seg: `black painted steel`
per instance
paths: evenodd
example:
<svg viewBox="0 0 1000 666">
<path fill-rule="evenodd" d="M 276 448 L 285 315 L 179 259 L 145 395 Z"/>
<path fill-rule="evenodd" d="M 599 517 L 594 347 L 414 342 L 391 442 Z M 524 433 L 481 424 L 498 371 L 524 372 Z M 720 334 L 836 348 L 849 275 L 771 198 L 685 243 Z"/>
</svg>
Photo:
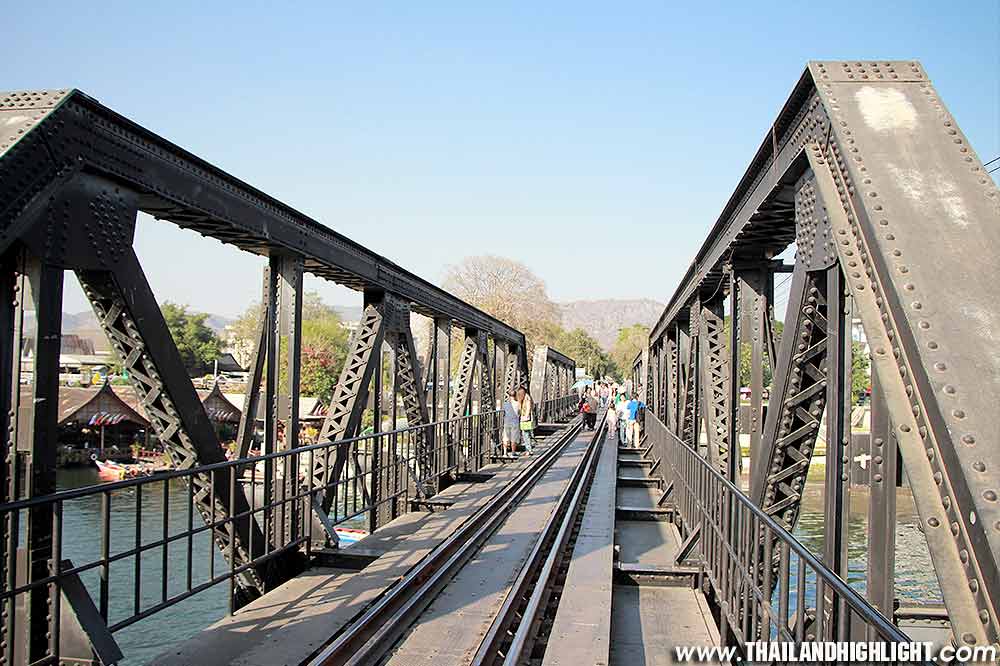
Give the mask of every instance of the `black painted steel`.
<svg viewBox="0 0 1000 666">
<path fill-rule="evenodd" d="M 705 349 L 703 305 L 728 289 L 740 320 L 738 338 L 751 344 L 750 415 L 750 496 L 764 512 L 794 527 L 810 462 L 820 446 L 820 420 L 827 418 L 827 561 L 838 573 L 846 572 L 844 511 L 854 459 L 850 426 L 852 388 L 844 378 L 851 353 L 851 312 L 863 329 L 887 414 L 881 417 L 879 480 L 868 474 L 877 525 L 891 526 L 886 454 L 899 450 L 948 611 L 954 643 L 967 646 L 1000 645 L 997 594 L 1000 577 L 1000 468 L 992 462 L 998 458 L 996 396 L 1000 394 L 1000 358 L 994 352 L 1000 284 L 981 277 L 1000 271 L 1000 194 L 918 63 L 910 61 L 810 62 L 651 333 L 650 354 L 676 338 L 678 349 L 676 416 L 665 420 L 691 449 L 703 447 L 696 395 L 712 388 L 713 372 L 697 372 Z M 779 256 L 794 242 L 796 253 L 791 281 L 781 341 L 773 318 L 775 275 L 790 270 Z M 763 575 L 773 576 L 788 564 L 773 552 L 777 544 L 765 544 L 758 565 Z M 894 601 L 888 581 L 867 581 L 879 606 L 888 610 Z M 871 577 L 891 576 L 891 554 L 868 570 Z M 828 596 L 819 615 L 842 630 Z M 887 539 L 873 538 L 873 546 L 892 551 Z M 766 362 L 774 374 L 771 386 L 765 385 Z"/>
</svg>

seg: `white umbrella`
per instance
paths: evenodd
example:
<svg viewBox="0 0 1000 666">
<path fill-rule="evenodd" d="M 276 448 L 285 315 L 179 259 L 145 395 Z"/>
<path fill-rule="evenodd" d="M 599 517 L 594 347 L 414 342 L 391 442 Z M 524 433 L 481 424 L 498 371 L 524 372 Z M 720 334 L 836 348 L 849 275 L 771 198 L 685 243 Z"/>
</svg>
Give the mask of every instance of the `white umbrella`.
<svg viewBox="0 0 1000 666">
<path fill-rule="evenodd" d="M 594 380 L 585 378 L 576 382 L 570 389 L 573 390 L 592 385 L 594 384 Z"/>
</svg>

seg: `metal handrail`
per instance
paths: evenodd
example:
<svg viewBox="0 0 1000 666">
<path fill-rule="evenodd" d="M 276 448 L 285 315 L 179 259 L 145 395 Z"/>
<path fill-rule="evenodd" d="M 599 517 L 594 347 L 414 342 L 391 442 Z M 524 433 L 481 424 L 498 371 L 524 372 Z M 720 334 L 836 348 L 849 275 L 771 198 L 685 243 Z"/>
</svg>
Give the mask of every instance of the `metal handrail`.
<svg viewBox="0 0 1000 666">
<path fill-rule="evenodd" d="M 228 580 L 230 610 L 236 609 L 237 583 L 264 570 L 275 557 L 301 552 L 307 559 L 325 530 L 366 517 L 369 532 L 410 510 L 408 500 L 454 471 L 477 471 L 487 462 L 489 446 L 499 440 L 503 413 L 497 410 L 340 440 L 316 443 L 288 450 L 137 478 L 60 491 L 47 495 L 0 504 L 0 520 L 9 523 L 11 539 L 1 544 L 8 575 L 0 586 L 0 605 L 13 603 L 33 590 L 47 588 L 56 598 L 71 579 L 88 572 L 98 577 L 91 590 L 99 615 L 111 633 L 117 631 Z M 24 566 L 14 554 L 25 538 L 18 526 L 40 518 L 51 523 L 54 544 L 45 575 L 22 582 L 15 572 Z M 64 563 L 64 517 L 75 503 L 99 498 L 92 550 L 72 563 Z M 259 524 L 258 540 L 242 544 L 251 554 L 241 563 L 235 561 L 232 544 L 221 550 L 227 560 L 220 565 L 211 536 L 247 521 Z M 192 482 L 183 491 L 171 485 L 178 480 L 191 481 L 196 474 L 211 478 L 212 512 L 199 518 Z M 335 453 L 350 461 L 337 477 L 315 485 L 311 471 L 319 455 L 332 459 Z M 217 480 L 221 493 L 246 493 L 248 508 L 232 512 L 213 500 Z M 313 519 L 321 493 L 333 493 L 334 501 L 326 526 Z M 161 515 L 149 521 L 147 506 L 162 500 Z M 134 567 L 132 577 L 114 576 L 115 566 Z M 127 534 L 124 542 L 112 541 L 112 523 Z M 47 631 L 58 631 L 59 615 L 51 614 Z M 6 633 L 13 631 L 14 614 L 8 613 Z M 154 565 L 154 576 L 143 579 L 142 570 Z M 272 479 L 270 495 L 264 492 L 265 478 Z M 287 484 L 282 479 L 297 479 Z"/>
<path fill-rule="evenodd" d="M 376 433 L 370 433 L 340 440 L 321 442 L 292 449 L 225 461 L 184 469 L 175 469 L 157 473 L 153 476 L 148 476 L 90 485 L 59 491 L 46 495 L 3 503 L 0 503 L 0 514 L 7 511 L 24 509 L 57 501 L 71 500 L 101 492 L 116 491 L 155 481 L 167 480 L 239 466 L 286 457 L 294 454 L 303 455 L 319 449 L 327 450 L 331 447 L 347 446 L 353 443 L 363 442 L 378 437 L 395 436 L 420 430 L 424 430 L 443 424 L 452 425 L 479 416 L 490 414 L 501 415 L 502 409 L 449 419 Z"/>
<path fill-rule="evenodd" d="M 761 509 L 731 481 L 718 472 L 711 464 L 672 432 L 653 413 L 646 413 L 646 437 L 670 474 L 664 479 L 674 495 L 672 506 L 683 535 L 700 540 L 699 563 L 722 609 L 723 636 L 726 628 L 743 643 L 757 639 L 769 640 L 774 636 L 786 640 L 800 641 L 808 639 L 848 640 L 861 621 L 869 640 L 880 638 L 892 642 L 906 642 L 910 639 L 846 582 L 824 564 L 779 523 Z M 794 615 L 790 610 L 792 555 L 797 561 Z M 807 609 L 807 589 L 815 590 L 816 609 Z M 698 529 L 701 535 L 691 536 Z"/>
</svg>

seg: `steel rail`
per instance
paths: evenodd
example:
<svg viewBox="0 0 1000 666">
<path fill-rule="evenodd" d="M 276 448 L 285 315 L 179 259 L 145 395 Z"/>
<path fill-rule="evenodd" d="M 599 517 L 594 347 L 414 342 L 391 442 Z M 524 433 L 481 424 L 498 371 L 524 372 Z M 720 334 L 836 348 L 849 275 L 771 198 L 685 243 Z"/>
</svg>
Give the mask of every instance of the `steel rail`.
<svg viewBox="0 0 1000 666">
<path fill-rule="evenodd" d="M 592 479 L 605 437 L 606 421 L 603 417 L 581 461 L 559 499 L 556 508 L 548 519 L 493 622 L 471 663 L 475 666 L 489 666 L 495 663 L 512 628 L 519 610 L 530 589 L 531 595 L 521 614 L 521 618 L 503 660 L 503 664 L 517 664 L 526 646 L 528 635 L 535 624 L 542 607 L 541 601 L 556 571 L 556 563 L 565 552 L 572 528 L 583 504 L 582 499 Z"/>
<path fill-rule="evenodd" d="M 496 530 L 516 507 L 522 499 L 569 445 L 582 428 L 582 420 L 569 425 L 550 448 L 533 461 L 510 482 L 418 563 L 313 658 L 309 662 L 309 666 L 356 666 L 379 663 L 419 615 L 430 603 L 444 585 Z"/>
</svg>

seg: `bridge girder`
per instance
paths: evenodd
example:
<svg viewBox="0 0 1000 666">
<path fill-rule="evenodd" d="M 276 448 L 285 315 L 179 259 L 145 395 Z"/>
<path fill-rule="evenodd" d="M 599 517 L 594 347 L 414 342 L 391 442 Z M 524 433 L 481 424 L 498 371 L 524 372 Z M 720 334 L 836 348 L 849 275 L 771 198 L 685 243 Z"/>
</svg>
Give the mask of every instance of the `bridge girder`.
<svg viewBox="0 0 1000 666">
<path fill-rule="evenodd" d="M 1000 415 L 994 406 L 1000 391 L 1000 355 L 995 353 L 994 331 L 1000 330 L 1000 283 L 987 277 L 1000 270 L 1000 204 L 997 189 L 918 62 L 810 62 L 650 335 L 650 349 L 677 340 L 678 324 L 700 316 L 700 303 L 734 272 L 741 295 L 743 340 L 753 337 L 750 494 L 762 507 L 794 526 L 806 473 L 826 406 L 837 405 L 838 418 L 828 419 L 829 461 L 851 460 L 850 425 L 839 426 L 844 390 L 836 384 L 850 369 L 830 367 L 851 362 L 843 333 L 828 345 L 829 331 L 849 330 L 848 309 L 837 306 L 833 322 L 826 321 L 828 304 L 839 302 L 843 289 L 863 326 L 886 405 L 893 441 L 898 444 L 958 645 L 999 641 L 998 602 L 1000 575 Z M 794 241 L 798 251 L 780 347 L 771 322 L 774 259 Z M 671 423 L 685 434 L 684 358 L 691 358 L 680 345 L 680 381 L 668 382 L 679 394 Z M 775 376 L 766 423 L 761 422 L 764 358 L 771 362 Z M 839 569 L 836 543 L 826 550 L 827 564 Z M 729 368 L 731 382 L 739 378 L 739 362 Z M 827 494 L 844 493 L 828 478 Z M 827 538 L 843 540 L 843 534 L 831 528 Z M 692 373 L 704 388 L 704 373 Z M 879 560 L 891 567 L 891 557 Z"/>
<path fill-rule="evenodd" d="M 3 261 L 3 284 L 14 284 L 19 258 L 25 254 L 51 272 L 76 271 L 147 409 L 153 411 L 153 427 L 180 468 L 225 461 L 221 447 L 186 376 L 132 246 L 138 211 L 268 258 L 261 321 L 247 397 L 237 439 L 240 455 L 249 454 L 258 402 L 265 401 L 265 439 L 272 451 L 278 444 L 279 426 L 286 426 L 288 446 L 296 444 L 302 277 L 307 272 L 369 294 L 383 294 L 403 311 L 406 322 L 353 345 L 348 379 L 342 378 L 326 434 L 339 437 L 357 431 L 364 402 L 356 400 L 372 380 L 370 362 L 381 354 L 383 340 L 392 346 L 397 363 L 394 394 L 400 393 L 409 424 L 430 423 L 424 387 L 408 319 L 411 311 L 435 319 L 433 414 L 444 420 L 449 397 L 448 332 L 453 325 L 477 330 L 483 337 L 480 384 L 486 400 L 492 403 L 493 363 L 484 360 L 489 348 L 501 347 L 518 360 L 516 376 L 527 376 L 525 336 L 519 331 L 112 111 L 79 90 L 0 92 L 0 257 Z M 263 535 L 242 488 L 236 487 L 234 506 L 217 507 L 216 515 L 238 514 L 227 533 L 215 529 L 218 544 L 241 568 L 266 549 L 272 534 Z M 214 504 L 229 502 L 230 492 L 219 473 L 207 480 L 196 477 L 195 495 L 203 515 L 211 516 Z M 252 595 L 279 583 L 285 568 L 273 557 L 262 569 L 248 568 L 241 581 Z M 7 497 L 45 493 L 44 483 L 35 490 L 17 485 L 20 456 L 9 440 L 4 473 L 10 487 Z M 13 364 L 21 335 L 12 325 L 4 337 L 5 381 L 18 376 Z M 432 441 L 420 440 L 417 467 L 429 468 Z M 320 464 L 315 471 L 317 482 L 333 483 L 333 470 Z M 285 496 L 290 496 L 296 476 L 285 474 Z M 295 524 L 294 515 L 286 515 L 285 531 Z M 13 320 L 13 298 L 3 310 Z M 45 421 L 51 414 L 40 408 L 37 416 Z M 365 330 L 381 329 L 370 321 Z"/>
</svg>

